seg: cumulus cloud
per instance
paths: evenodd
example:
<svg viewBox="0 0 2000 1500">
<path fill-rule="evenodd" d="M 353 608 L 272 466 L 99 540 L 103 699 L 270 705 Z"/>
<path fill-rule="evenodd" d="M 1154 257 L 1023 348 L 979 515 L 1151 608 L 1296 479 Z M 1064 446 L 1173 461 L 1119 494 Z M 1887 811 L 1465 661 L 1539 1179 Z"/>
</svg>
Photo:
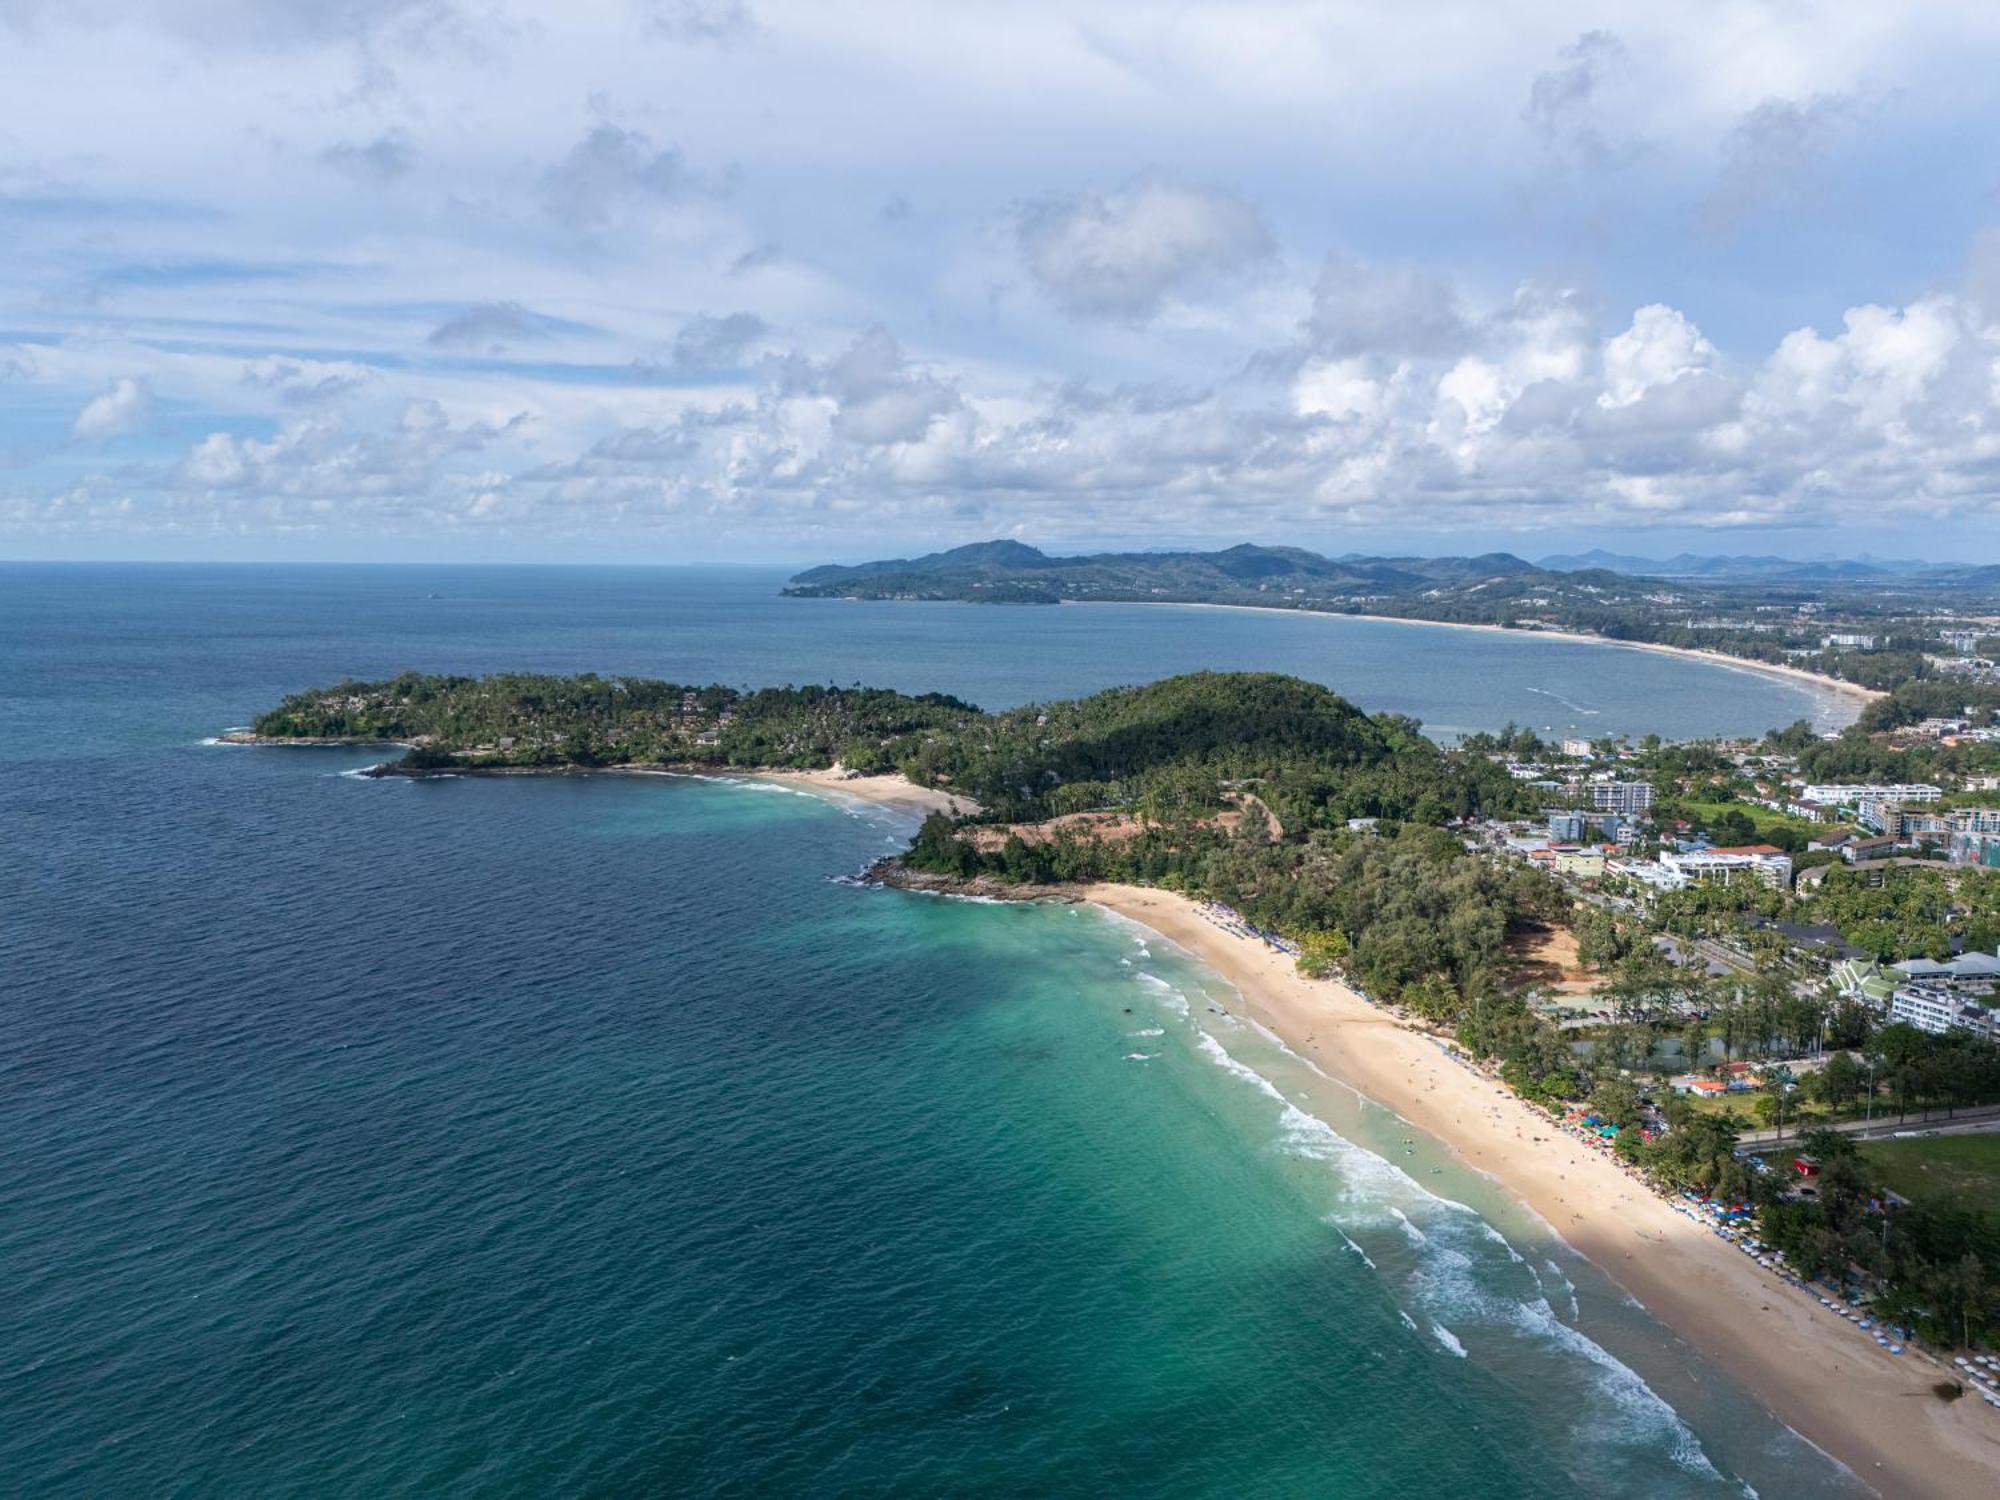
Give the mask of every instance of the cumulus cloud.
<svg viewBox="0 0 2000 1500">
<path fill-rule="evenodd" d="M 2000 109 L 1979 85 L 2000 51 L 2000 18 L 1966 7 L 1947 28 L 1924 8 L 1718 0 L 1704 25 L 1627 5 L 1598 33 L 1544 24 L 1441 24 L 1427 7 L 1378 8 L 1333 45 L 1286 9 L 1190 0 L 1164 28 L 1109 0 L 954 8 L 951 26 L 819 25 L 765 0 L 638 0 L 553 10 L 516 0 L 17 0 L 0 8 L 12 62 L 0 285 L 13 352 L 0 348 L 7 496 L 0 543 L 38 543 L 19 506 L 46 504 L 111 539 L 143 524 L 349 528 L 348 540 L 478 521 L 623 549 L 626 527 L 675 516 L 655 554 L 760 553 L 768 539 L 925 525 L 1077 539 L 1302 534 L 1310 526 L 1496 533 L 1514 525 L 1825 525 L 1945 517 L 1954 538 L 1981 541 L 2000 500 L 2000 237 L 1981 242 L 1960 285 L 1940 286 L 1937 203 L 1965 206 Z M 1796 212 L 1836 180 L 1881 204 L 1889 170 L 1899 218 L 1824 255 Z M 147 413 L 146 385 L 215 436 L 157 460 L 171 426 Z M 174 129 L 133 137 L 128 118 L 172 120 Z"/>
<path fill-rule="evenodd" d="M 864 444 L 908 443 L 923 439 L 936 419 L 961 409 L 960 395 L 940 379 L 911 366 L 897 340 L 880 328 L 869 330 L 827 365 L 812 368 L 800 386 L 824 393 L 836 403 L 830 426 L 835 435 Z"/>
<path fill-rule="evenodd" d="M 84 442 L 100 442 L 129 433 L 143 421 L 150 406 L 150 394 L 143 380 L 125 377 L 113 381 L 108 389 L 92 399 L 81 409 L 72 426 L 73 435 Z"/>
<path fill-rule="evenodd" d="M 1962 305 L 1953 299 L 1939 296 L 1899 309 L 1870 305 L 1847 311 L 1842 333 L 1828 339 L 1809 327 L 1788 334 L 1770 360 L 1756 389 L 1761 410 L 1772 416 L 1818 423 L 1829 419 L 1858 424 L 1862 431 L 1895 438 L 1909 420 L 1929 415 L 1919 411 L 1963 349 L 1990 379 L 1995 369 L 1993 347 L 1973 348 Z M 1983 413 L 1949 412 L 1947 423 L 1954 426 L 1964 417 L 1982 416 L 1989 425 L 2000 413 L 1990 409 Z M 1985 393 L 1975 387 L 1956 394 L 1976 398 Z"/>
<path fill-rule="evenodd" d="M 590 130 L 541 180 L 541 201 L 550 219 L 569 227 L 588 230 L 603 228 L 628 206 L 661 203 L 684 197 L 696 190 L 699 182 L 678 149 L 656 147 L 644 133 L 602 123 Z"/>
<path fill-rule="evenodd" d="M 1313 289 L 1312 309 L 1304 328 L 1314 351 L 1336 356 L 1376 353 L 1391 355 L 1437 355 L 1457 348 L 1464 344 L 1469 332 L 1459 310 L 1456 292 L 1447 278 L 1410 266 L 1378 266 L 1330 255 Z"/>
<path fill-rule="evenodd" d="M 676 336 L 672 351 L 672 365 L 683 370 L 709 370 L 727 367 L 741 362 L 749 348 L 770 330 L 761 317 L 749 312 L 736 312 L 721 316 L 702 314 L 690 320 Z"/>
<path fill-rule="evenodd" d="M 379 370 L 350 361 L 322 361 L 274 356 L 245 364 L 241 377 L 243 385 L 267 392 L 289 405 L 310 405 L 336 400 L 379 380 Z"/>
<path fill-rule="evenodd" d="M 1280 388 L 1243 380 L 1206 388 L 1161 381 L 1108 385 L 1073 380 L 1001 396 L 914 358 L 889 331 L 872 328 L 830 354 L 767 356 L 754 367 L 754 398 L 602 424 L 548 458 L 530 453 L 526 423 L 448 417 L 437 403 L 411 402 L 388 428 L 358 427 L 326 406 L 311 407 L 268 438 L 216 432 L 190 450 L 166 482 L 178 505 L 248 506 L 297 527 L 365 516 L 384 527 L 498 523 L 533 528 L 665 526 L 693 514 L 776 531 L 841 515 L 953 529 L 1025 528 L 1050 542 L 1144 532 L 1169 512 L 1183 533 L 1228 538 L 1309 527 L 1521 528 L 1585 517 L 1602 526 L 1823 526 L 1862 512 L 1875 520 L 2000 502 L 2000 345 L 1968 298 L 1945 293 L 1897 307 L 1857 306 L 1832 330 L 1796 329 L 1758 362 L 1730 361 L 1682 310 L 1650 303 L 1609 324 L 1584 296 L 1560 286 L 1528 283 L 1488 309 L 1459 310 L 1452 340 L 1343 354 L 1309 347 Z M 275 361 L 257 379 L 311 385 L 314 372 Z"/>
<path fill-rule="evenodd" d="M 1028 206 L 1017 216 L 1016 233 L 1026 268 L 1037 284 L 1066 312 L 1085 318 L 1143 321 L 1155 316 L 1169 297 L 1185 296 L 1241 273 L 1275 254 L 1274 239 L 1253 207 L 1231 193 L 1152 177 L 1115 190 L 1044 199 Z"/>
<path fill-rule="evenodd" d="M 1636 310 L 1630 327 L 1607 342 L 1603 351 L 1604 380 L 1598 403 L 1605 408 L 1629 406 L 1643 399 L 1650 391 L 1690 375 L 1706 373 L 1714 366 L 1717 356 L 1714 347 L 1681 312 L 1663 305 L 1653 304 Z"/>
<path fill-rule="evenodd" d="M 587 468 L 596 459 L 619 465 L 654 465 L 684 461 L 699 452 L 699 438 L 690 431 L 677 428 L 639 427 L 622 429 L 596 441 L 585 456 L 584 463 Z"/>
<path fill-rule="evenodd" d="M 176 488 L 190 493 L 243 492 L 283 511 L 287 502 L 340 503 L 362 510 L 389 508 L 432 509 L 464 490 L 465 473 L 451 466 L 526 424 L 523 416 L 500 424 L 478 421 L 454 423 L 436 401 L 406 402 L 392 427 L 385 430 L 354 429 L 333 416 L 311 416 L 290 422 L 266 440 L 215 431 L 196 443 L 168 480 Z M 496 479 L 487 473 L 480 478 L 489 489 Z"/>
</svg>

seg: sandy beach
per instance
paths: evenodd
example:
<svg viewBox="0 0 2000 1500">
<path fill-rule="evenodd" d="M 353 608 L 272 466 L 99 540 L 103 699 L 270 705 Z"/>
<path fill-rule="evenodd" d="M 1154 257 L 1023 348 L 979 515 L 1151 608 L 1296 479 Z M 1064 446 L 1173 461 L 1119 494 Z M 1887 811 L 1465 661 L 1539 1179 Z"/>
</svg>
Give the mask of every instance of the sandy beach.
<svg viewBox="0 0 2000 1500">
<path fill-rule="evenodd" d="M 1626 641 L 1580 632 L 1513 628 L 1501 625 L 1430 620 L 1329 610 L 1309 610 L 1267 606 L 1195 602 L 1160 601 L 1158 607 L 1242 610 L 1274 614 L 1318 616 L 1445 629 L 1501 633 L 1517 639 L 1541 639 L 1572 642 L 1673 655 L 1776 678 L 1791 680 L 1824 689 L 1862 704 L 1887 695 L 1882 692 L 1828 675 L 1793 666 L 1760 662 L 1720 652 L 1653 643 Z M 1097 601 L 1065 601 L 1065 604 L 1088 605 Z M 1101 601 L 1106 603 L 1147 601 Z"/>
<path fill-rule="evenodd" d="M 802 771 L 782 770 L 747 771 L 739 773 L 753 778 L 856 799 L 920 814 L 936 811 L 968 815 L 979 811 L 977 802 L 968 797 L 918 785 L 899 774 L 852 776 L 836 769 Z M 724 769 L 715 774 L 736 774 Z"/>
<path fill-rule="evenodd" d="M 1924 1357 L 1889 1355 L 1839 1317 L 1761 1269 L 1734 1247 L 1682 1216 L 1599 1153 L 1566 1135 L 1510 1091 L 1446 1056 L 1435 1039 L 1396 1021 L 1339 983 L 1302 979 L 1288 956 L 1218 928 L 1190 899 L 1156 889 L 1104 884 L 1084 888 L 1088 899 L 1159 932 L 1235 985 L 1249 1014 L 1317 1066 L 1437 1138 L 1544 1218 L 1564 1239 L 1703 1355 L 1751 1389 L 1776 1415 L 1886 1497 L 1963 1497 L 2000 1492 L 2000 1416 L 1971 1396 L 1947 1404 L 1930 1389 L 1946 1372 Z"/>
</svg>

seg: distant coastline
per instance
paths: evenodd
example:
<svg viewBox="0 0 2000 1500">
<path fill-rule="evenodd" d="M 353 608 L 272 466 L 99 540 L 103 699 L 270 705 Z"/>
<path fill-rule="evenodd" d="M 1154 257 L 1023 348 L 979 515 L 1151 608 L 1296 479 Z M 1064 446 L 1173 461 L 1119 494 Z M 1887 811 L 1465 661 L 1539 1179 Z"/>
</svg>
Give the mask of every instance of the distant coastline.
<svg viewBox="0 0 2000 1500">
<path fill-rule="evenodd" d="M 1762 662 L 1717 651 L 1619 639 L 1584 632 L 1518 628 L 1489 623 L 1461 622 L 1332 610 L 1200 601 L 1062 600 L 1066 607 L 1136 603 L 1154 607 L 1231 610 L 1282 615 L 1325 617 L 1494 633 L 1514 639 L 1546 639 L 1655 652 L 1720 665 L 1831 690 L 1865 705 L 1888 694 L 1823 673 L 1788 665 Z"/>
</svg>

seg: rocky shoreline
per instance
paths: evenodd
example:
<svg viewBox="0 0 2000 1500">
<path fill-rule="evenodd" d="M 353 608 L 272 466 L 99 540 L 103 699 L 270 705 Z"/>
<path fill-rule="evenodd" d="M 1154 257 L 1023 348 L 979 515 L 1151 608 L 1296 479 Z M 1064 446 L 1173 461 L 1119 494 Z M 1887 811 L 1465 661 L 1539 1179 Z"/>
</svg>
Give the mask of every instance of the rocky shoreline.
<svg viewBox="0 0 2000 1500">
<path fill-rule="evenodd" d="M 320 748 L 393 748 L 414 749 L 412 742 L 371 738 L 337 736 L 316 738 L 305 738 L 261 735 L 249 730 L 230 730 L 214 736 L 214 741 L 219 744 L 254 746 L 274 746 Z"/>
<path fill-rule="evenodd" d="M 868 884 L 919 893 L 998 901 L 1079 904 L 1089 899 L 1083 888 L 1075 885 L 1014 883 L 989 875 L 964 877 L 910 868 L 900 856 L 886 856 L 868 867 L 862 878 Z"/>
<path fill-rule="evenodd" d="M 526 765 L 459 763 L 412 765 L 406 757 L 366 767 L 357 774 L 370 779 L 404 778 L 413 779 L 466 777 L 628 775 L 759 778 L 906 808 L 917 813 L 939 808 L 956 814 L 977 812 L 976 801 L 942 790 L 918 786 L 898 774 L 848 774 L 837 767 L 803 770 L 795 767 L 747 766 L 709 762 L 580 764 L 574 762 Z M 216 744 L 269 747 L 392 749 L 415 750 L 414 742 L 354 737 L 305 738 L 261 735 L 251 730 L 232 730 L 213 737 Z"/>
</svg>

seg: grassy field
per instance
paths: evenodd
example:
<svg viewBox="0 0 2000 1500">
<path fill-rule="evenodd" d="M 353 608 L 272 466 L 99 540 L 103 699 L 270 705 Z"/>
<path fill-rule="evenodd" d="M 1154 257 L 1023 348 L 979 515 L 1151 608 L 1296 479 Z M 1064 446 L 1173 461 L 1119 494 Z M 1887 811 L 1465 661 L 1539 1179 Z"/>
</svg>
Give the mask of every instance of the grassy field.
<svg viewBox="0 0 2000 1500">
<path fill-rule="evenodd" d="M 1758 840 L 1768 842 L 1770 833 L 1778 828 L 1788 830 L 1808 840 L 1832 833 L 1844 825 L 1817 824 L 1753 804 L 1738 802 L 1713 802 L 1679 799 L 1676 804 L 1679 815 L 1703 824 L 1730 810 L 1742 812 L 1756 827 Z"/>
<path fill-rule="evenodd" d="M 2000 1218 L 2000 1133 L 1918 1140 L 1871 1142 L 1861 1147 L 1867 1162 L 1888 1188 L 1913 1201 L 1930 1200 Z"/>
</svg>

